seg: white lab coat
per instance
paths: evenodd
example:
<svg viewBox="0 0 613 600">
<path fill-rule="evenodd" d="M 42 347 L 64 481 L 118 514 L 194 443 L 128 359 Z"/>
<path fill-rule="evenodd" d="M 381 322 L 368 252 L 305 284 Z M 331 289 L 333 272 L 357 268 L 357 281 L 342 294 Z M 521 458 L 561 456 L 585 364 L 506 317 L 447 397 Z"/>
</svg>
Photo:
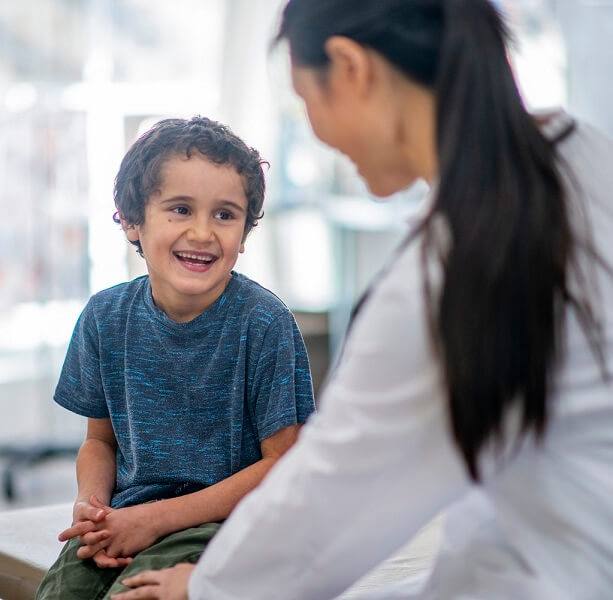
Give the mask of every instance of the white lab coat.
<svg viewBox="0 0 613 600">
<path fill-rule="evenodd" d="M 362 575 L 402 546 L 437 513 L 446 509 L 446 531 L 438 559 L 429 575 L 370 593 L 364 598 L 438 600 L 600 600 L 613 597 L 613 382 L 604 380 L 574 315 L 568 311 L 567 356 L 557 378 L 553 400 L 554 413 L 542 447 L 526 438 L 519 451 L 496 458 L 488 449 L 483 455 L 484 484 L 474 487 L 449 433 L 446 404 L 440 369 L 431 349 L 423 296 L 420 243 L 412 243 L 396 260 L 375 288 L 353 325 L 341 363 L 323 394 L 320 412 L 304 428 L 297 443 L 269 474 L 261 486 L 242 501 L 199 561 L 189 583 L 189 600 L 313 600 L 334 598 Z M 579 193 L 592 224 L 594 241 L 600 254 L 613 266 L 613 144 L 582 123 L 558 146 L 562 158 L 572 169 L 580 190 L 569 184 L 568 192 L 574 204 Z M 598 265 L 581 255 L 585 265 L 594 271 L 600 293 L 599 311 L 605 318 L 609 366 L 613 367 L 613 283 Z M 561 130 L 570 118 L 561 111 L 547 128 L 550 136 Z M 512 432 L 516 415 L 510 413 L 506 424 Z M 438 277 L 437 267 L 431 264 L 433 280 Z"/>
</svg>

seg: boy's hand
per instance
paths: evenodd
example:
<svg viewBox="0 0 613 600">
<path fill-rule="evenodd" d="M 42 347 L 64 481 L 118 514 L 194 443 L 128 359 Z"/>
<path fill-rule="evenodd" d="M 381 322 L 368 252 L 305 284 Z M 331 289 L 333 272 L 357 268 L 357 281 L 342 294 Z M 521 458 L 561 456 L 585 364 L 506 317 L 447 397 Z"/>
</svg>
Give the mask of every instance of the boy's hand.
<svg viewBox="0 0 613 600">
<path fill-rule="evenodd" d="M 152 504 L 144 504 L 118 509 L 104 508 L 108 511 L 103 521 L 95 524 L 94 530 L 84 533 L 82 539 L 87 543 L 77 550 L 77 556 L 82 559 L 93 558 L 103 549 L 106 556 L 98 556 L 97 565 L 102 566 L 107 566 L 106 558 L 113 559 L 121 557 L 126 558 L 132 556 L 138 552 L 151 546 L 161 535 L 157 521 L 152 515 Z"/>
<path fill-rule="evenodd" d="M 81 536 L 93 531 L 97 528 L 97 524 L 104 520 L 110 508 L 105 506 L 96 496 L 91 496 L 89 501 L 82 500 L 78 500 L 73 507 L 73 522 L 71 527 L 61 532 L 58 537 L 59 541 L 63 542 L 74 537 Z"/>
<path fill-rule="evenodd" d="M 79 541 L 82 546 L 99 544 L 103 540 L 109 538 L 109 532 L 97 529 L 112 509 L 104 504 L 95 496 L 91 496 L 89 502 L 82 500 L 76 502 L 73 511 L 73 525 L 59 534 L 58 541 L 64 541 L 79 536 Z M 129 557 L 109 557 L 103 549 L 90 556 L 100 568 L 114 568 L 127 566 L 133 559 Z"/>
</svg>

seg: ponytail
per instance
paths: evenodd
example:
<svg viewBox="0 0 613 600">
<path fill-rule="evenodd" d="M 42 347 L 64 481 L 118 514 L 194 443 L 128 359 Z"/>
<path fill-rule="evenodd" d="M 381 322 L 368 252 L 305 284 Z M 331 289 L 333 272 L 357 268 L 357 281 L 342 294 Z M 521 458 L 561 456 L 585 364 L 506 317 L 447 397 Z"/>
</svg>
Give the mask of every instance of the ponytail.
<svg viewBox="0 0 613 600">
<path fill-rule="evenodd" d="M 435 211 L 445 215 L 453 241 L 444 264 L 445 278 L 437 314 L 432 313 L 447 384 L 453 434 L 473 479 L 478 479 L 477 455 L 491 435 L 500 436 L 505 408 L 518 400 L 522 407 L 522 431 L 532 430 L 541 437 L 547 423 L 550 380 L 561 334 L 564 301 L 567 297 L 567 269 L 572 243 L 564 195 L 555 164 L 554 147 L 543 137 L 522 104 L 505 52 L 506 31 L 495 9 L 486 1 L 447 0 L 444 13 L 444 32 L 435 95 L 437 99 L 437 140 L 440 175 Z M 431 236 L 426 234 L 426 244 L 431 244 Z"/>
</svg>

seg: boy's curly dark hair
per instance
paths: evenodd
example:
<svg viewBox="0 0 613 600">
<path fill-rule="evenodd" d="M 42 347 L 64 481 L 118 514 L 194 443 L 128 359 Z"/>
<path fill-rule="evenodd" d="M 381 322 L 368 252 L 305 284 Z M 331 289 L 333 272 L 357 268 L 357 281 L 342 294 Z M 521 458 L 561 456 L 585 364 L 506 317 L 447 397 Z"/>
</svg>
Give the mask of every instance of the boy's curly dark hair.
<svg viewBox="0 0 613 600">
<path fill-rule="evenodd" d="M 202 116 L 195 116 L 190 119 L 165 119 L 158 122 L 132 145 L 122 160 L 114 185 L 114 199 L 117 210 L 113 218 L 118 224 L 121 218 L 129 225 L 138 225 L 144 223 L 145 207 L 149 197 L 161 184 L 161 172 L 164 162 L 177 155 L 189 157 L 196 151 L 215 164 L 233 166 L 242 179 L 247 200 L 247 214 L 245 226 L 245 236 L 249 233 L 263 215 L 262 208 L 265 191 L 265 181 L 262 165 L 267 164 L 255 149 L 249 147 L 225 125 Z M 142 249 L 139 241 L 134 241 L 138 253 L 142 255 Z"/>
</svg>

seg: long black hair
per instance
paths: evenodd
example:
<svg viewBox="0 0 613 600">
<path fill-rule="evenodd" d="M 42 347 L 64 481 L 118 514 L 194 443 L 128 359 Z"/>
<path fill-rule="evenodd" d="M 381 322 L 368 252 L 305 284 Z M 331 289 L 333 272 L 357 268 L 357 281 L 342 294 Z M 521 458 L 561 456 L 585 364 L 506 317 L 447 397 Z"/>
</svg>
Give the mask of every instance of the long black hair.
<svg viewBox="0 0 613 600">
<path fill-rule="evenodd" d="M 277 40 L 288 39 L 293 63 L 324 70 L 329 63 L 324 44 L 330 36 L 343 35 L 379 53 L 410 79 L 433 90 L 436 101 L 436 131 L 439 177 L 431 217 L 423 222 L 424 254 L 436 246 L 432 216 L 443 215 L 451 234 L 451 245 L 442 258 L 445 277 L 440 295 L 434 303 L 424 274 L 431 329 L 446 380 L 451 428 L 472 479 L 479 480 L 478 453 L 491 438 L 501 440 L 503 419 L 508 407 L 519 401 L 522 411 L 522 433 L 533 432 L 541 439 L 548 421 L 548 402 L 556 361 L 560 357 L 565 304 L 569 302 L 578 307 L 587 330 L 597 328 L 588 301 L 574 301 L 568 289 L 569 272 L 574 262 L 575 245 L 554 144 L 546 139 L 524 107 L 506 55 L 508 32 L 496 8 L 486 0 L 290 0 L 284 12 Z"/>
</svg>

